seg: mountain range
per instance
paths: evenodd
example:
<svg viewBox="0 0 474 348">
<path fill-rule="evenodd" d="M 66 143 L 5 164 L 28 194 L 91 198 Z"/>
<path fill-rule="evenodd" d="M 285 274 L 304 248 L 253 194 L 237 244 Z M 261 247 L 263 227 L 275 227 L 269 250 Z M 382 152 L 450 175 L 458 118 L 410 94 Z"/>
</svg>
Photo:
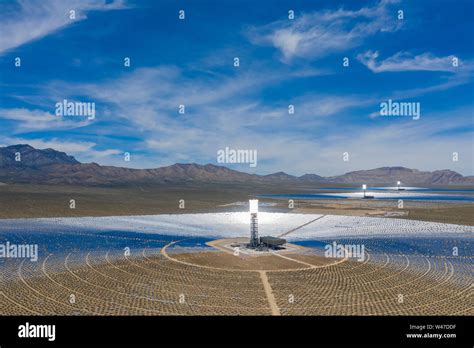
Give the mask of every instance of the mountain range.
<svg viewBox="0 0 474 348">
<path fill-rule="evenodd" d="M 211 164 L 202 165 L 196 164 L 179 164 L 153 169 L 137 169 L 109 166 L 102 166 L 96 163 L 81 163 L 73 157 L 61 152 L 51 149 L 36 149 L 29 145 L 22 144 L 0 148 L 0 182 L 7 183 L 58 184 L 92 185 L 152 184 L 185 183 L 191 182 L 200 183 L 230 183 L 295 184 L 330 183 L 361 184 L 393 184 L 400 180 L 403 184 L 446 185 L 474 185 L 474 176 L 463 176 L 457 172 L 445 169 L 431 172 L 401 167 L 385 167 L 368 170 L 353 171 L 342 175 L 327 177 L 323 177 L 316 174 L 306 174 L 298 177 L 282 172 L 265 175 L 250 174 Z"/>
</svg>

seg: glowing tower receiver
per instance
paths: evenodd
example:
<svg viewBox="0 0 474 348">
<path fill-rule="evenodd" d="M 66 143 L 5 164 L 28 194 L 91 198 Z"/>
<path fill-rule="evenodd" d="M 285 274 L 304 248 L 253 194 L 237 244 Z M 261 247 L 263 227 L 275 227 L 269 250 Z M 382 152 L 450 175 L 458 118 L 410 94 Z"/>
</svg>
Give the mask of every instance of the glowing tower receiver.
<svg viewBox="0 0 474 348">
<path fill-rule="evenodd" d="M 363 191 L 364 191 L 363 196 L 365 199 L 366 195 L 366 192 L 367 186 L 368 185 L 364 184 L 362 186 Z"/>
<path fill-rule="evenodd" d="M 399 181 L 397 181 L 398 190 L 401 190 L 400 186 L 401 184 L 401 182 Z"/>
<path fill-rule="evenodd" d="M 249 200 L 250 222 L 250 231 L 251 235 L 250 240 L 250 246 L 255 248 L 258 247 L 259 243 L 258 232 L 258 220 L 257 216 L 258 212 L 258 200 Z"/>
</svg>

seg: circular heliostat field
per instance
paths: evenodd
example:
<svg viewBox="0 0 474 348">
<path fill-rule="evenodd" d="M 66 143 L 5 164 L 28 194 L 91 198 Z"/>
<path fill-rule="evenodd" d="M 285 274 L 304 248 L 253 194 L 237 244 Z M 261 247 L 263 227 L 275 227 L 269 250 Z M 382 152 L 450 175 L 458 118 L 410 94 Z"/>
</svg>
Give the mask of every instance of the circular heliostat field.
<svg viewBox="0 0 474 348">
<path fill-rule="evenodd" d="M 294 241 L 278 251 L 258 252 L 245 249 L 246 240 L 237 238 L 213 240 L 206 236 L 192 236 L 81 229 L 68 220 L 66 224 L 48 223 L 43 232 L 37 224 L 34 232 L 18 233 L 18 224 L 14 225 L 9 233 L 1 237 L 17 244 L 34 242 L 43 247 L 37 260 L 5 258 L 0 265 L 0 313 L 7 315 L 372 315 L 474 315 L 472 301 L 472 234 L 463 233 L 468 227 L 385 219 L 365 219 L 330 216 L 323 218 L 292 216 L 275 224 L 275 228 L 292 219 L 298 219 L 301 229 L 289 226 L 293 232 L 284 238 Z M 324 258 L 324 248 L 336 241 L 340 244 L 365 246 L 365 256 L 361 258 Z M 163 230 L 188 221 L 190 230 L 197 225 L 198 216 L 158 217 L 164 220 Z M 203 215 L 203 227 L 228 220 L 229 216 Z M 318 231 L 343 230 L 343 234 L 322 237 L 322 233 L 313 233 L 308 222 L 317 224 Z M 141 225 L 159 232 L 156 216 L 144 225 L 146 218 L 141 216 L 135 230 Z M 106 221 L 123 224 L 131 220 L 115 218 Z M 435 231 L 452 231 L 442 235 Z M 453 255 L 453 246 L 458 252 Z"/>
</svg>

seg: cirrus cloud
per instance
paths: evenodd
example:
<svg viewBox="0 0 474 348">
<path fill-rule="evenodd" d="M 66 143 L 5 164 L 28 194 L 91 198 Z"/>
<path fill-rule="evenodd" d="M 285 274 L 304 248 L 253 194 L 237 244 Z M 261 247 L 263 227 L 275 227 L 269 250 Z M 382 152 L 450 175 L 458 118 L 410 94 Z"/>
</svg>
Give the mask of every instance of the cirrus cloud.
<svg viewBox="0 0 474 348">
<path fill-rule="evenodd" d="M 111 2 L 104 0 L 71 0 L 67 1 L 59 0 L 44 0 L 40 1 L 30 0 L 19 0 L 16 4 L 12 3 L 7 7 L 5 3 L 0 18 L 0 54 L 29 42 L 40 39 L 52 33 L 76 22 L 87 18 L 87 12 L 94 11 L 106 11 L 127 8 L 124 0 L 115 0 Z M 75 10 L 75 19 L 70 19 L 70 11 Z"/>
<path fill-rule="evenodd" d="M 254 44 L 274 47 L 281 51 L 283 61 L 290 61 L 293 57 L 312 58 L 318 58 L 333 53 L 341 52 L 360 45 L 367 38 L 381 32 L 389 32 L 398 30 L 401 26 L 395 15 L 389 13 L 389 6 L 398 0 L 383 0 L 373 7 L 364 7 L 358 10 L 346 10 L 342 9 L 322 11 L 301 14 L 293 20 L 281 20 L 259 27 L 252 27 L 247 31 L 247 35 Z"/>
</svg>

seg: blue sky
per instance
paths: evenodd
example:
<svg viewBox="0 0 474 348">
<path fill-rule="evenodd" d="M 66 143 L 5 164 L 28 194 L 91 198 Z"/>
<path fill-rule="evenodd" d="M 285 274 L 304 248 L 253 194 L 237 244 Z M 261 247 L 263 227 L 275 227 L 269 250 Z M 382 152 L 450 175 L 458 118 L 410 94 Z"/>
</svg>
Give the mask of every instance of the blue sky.
<svg viewBox="0 0 474 348">
<path fill-rule="evenodd" d="M 254 168 L 246 164 L 228 164 L 230 168 L 261 174 L 282 171 L 297 175 L 308 173 L 335 175 L 349 171 L 399 165 L 422 170 L 451 169 L 466 175 L 474 175 L 473 104 L 474 45 L 473 41 L 474 3 L 468 0 L 380 1 L 269 1 L 227 0 L 223 1 L 43 0 L 2 1 L 0 7 L 0 145 L 27 143 L 38 148 L 52 148 L 67 152 L 81 161 L 138 168 L 152 168 L 177 163 L 217 163 L 217 151 L 225 148 L 258 150 L 258 165 Z M 55 115 L 55 104 L 64 100 L 96 103 L 96 119 Z M 380 116 L 380 103 L 388 101 L 420 103 L 421 118 Z M 131 57 L 131 67 L 124 67 L 123 57 Z M 124 162 L 123 152 L 131 153 L 131 162 Z M 178 10 L 185 10 L 185 20 L 178 19 Z M 178 114 L 179 104 L 185 105 L 186 114 Z M 295 105 L 295 114 L 288 114 L 289 104 Z M 288 19 L 288 10 L 294 10 L 295 19 Z M 15 57 L 21 58 L 21 67 L 15 67 Z M 240 67 L 234 67 L 234 57 L 240 58 Z M 344 57 L 349 58 L 349 67 L 342 66 Z M 75 10 L 76 19 L 69 19 L 70 10 Z M 344 152 L 349 153 L 349 161 L 342 160 Z M 459 66 L 452 66 L 453 58 L 458 58 Z M 453 161 L 453 152 L 458 153 L 458 161 Z M 397 19 L 401 9 L 404 19 Z"/>
</svg>

